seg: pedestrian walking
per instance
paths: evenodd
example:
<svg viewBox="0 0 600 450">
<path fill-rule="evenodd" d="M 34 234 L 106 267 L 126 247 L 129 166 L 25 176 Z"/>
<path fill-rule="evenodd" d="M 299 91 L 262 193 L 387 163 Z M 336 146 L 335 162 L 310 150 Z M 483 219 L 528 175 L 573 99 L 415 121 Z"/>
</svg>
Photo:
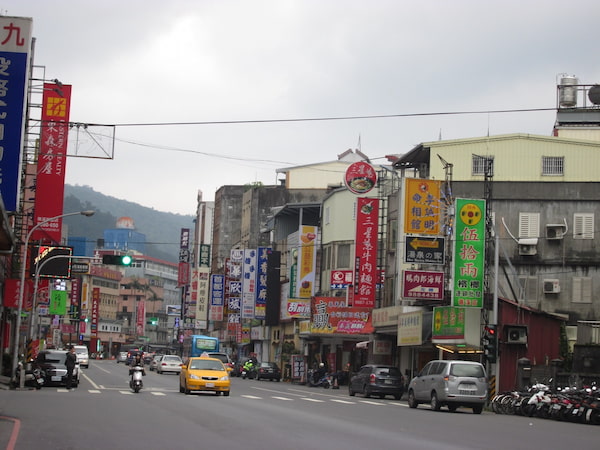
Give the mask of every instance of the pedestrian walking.
<svg viewBox="0 0 600 450">
<path fill-rule="evenodd" d="M 72 389 L 73 375 L 74 370 L 77 362 L 77 358 L 74 346 L 70 345 L 67 352 L 66 359 L 65 363 L 67 371 L 66 388 L 70 390 Z"/>
</svg>

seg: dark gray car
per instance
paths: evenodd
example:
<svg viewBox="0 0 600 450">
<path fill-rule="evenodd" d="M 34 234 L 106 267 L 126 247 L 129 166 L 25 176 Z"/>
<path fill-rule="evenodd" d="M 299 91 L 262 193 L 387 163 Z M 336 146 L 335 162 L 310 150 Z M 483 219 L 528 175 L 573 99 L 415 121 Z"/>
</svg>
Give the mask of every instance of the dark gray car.
<svg viewBox="0 0 600 450">
<path fill-rule="evenodd" d="M 357 393 L 361 393 L 367 398 L 373 395 L 383 398 L 387 395 L 392 395 L 396 400 L 400 400 L 404 390 L 404 378 L 399 369 L 394 366 L 378 364 L 363 365 L 357 373 L 351 377 L 349 384 L 349 395 L 353 396 Z"/>
</svg>

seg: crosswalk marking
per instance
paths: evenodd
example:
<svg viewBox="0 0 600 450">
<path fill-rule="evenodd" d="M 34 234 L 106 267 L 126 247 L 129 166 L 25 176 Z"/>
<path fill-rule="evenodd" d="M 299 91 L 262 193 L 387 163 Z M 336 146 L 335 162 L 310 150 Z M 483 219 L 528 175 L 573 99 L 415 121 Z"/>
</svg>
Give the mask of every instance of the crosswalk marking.
<svg viewBox="0 0 600 450">
<path fill-rule="evenodd" d="M 162 392 L 151 392 L 152 395 L 159 396 L 165 396 L 166 394 Z"/>
<path fill-rule="evenodd" d="M 386 404 L 386 403 L 375 402 L 371 401 L 364 400 L 360 400 L 361 403 L 369 404 L 373 405 L 382 406 Z"/>
<path fill-rule="evenodd" d="M 255 396 L 249 395 L 243 395 L 240 397 L 243 397 L 251 399 L 262 399 L 262 397 Z"/>
<path fill-rule="evenodd" d="M 275 399 L 287 401 L 293 401 L 293 399 L 284 397 L 274 396 L 271 398 Z"/>
<path fill-rule="evenodd" d="M 100 392 L 102 391 L 98 390 L 91 389 L 87 391 L 90 393 L 97 394 L 102 393 Z"/>
<path fill-rule="evenodd" d="M 325 402 L 325 400 L 321 400 L 312 398 L 308 398 L 304 397 L 300 399 L 302 400 L 314 402 L 318 402 L 320 403 Z"/>
<path fill-rule="evenodd" d="M 335 402 L 345 404 L 354 404 L 357 402 L 343 400 L 333 399 L 330 400 L 333 402 Z"/>
</svg>

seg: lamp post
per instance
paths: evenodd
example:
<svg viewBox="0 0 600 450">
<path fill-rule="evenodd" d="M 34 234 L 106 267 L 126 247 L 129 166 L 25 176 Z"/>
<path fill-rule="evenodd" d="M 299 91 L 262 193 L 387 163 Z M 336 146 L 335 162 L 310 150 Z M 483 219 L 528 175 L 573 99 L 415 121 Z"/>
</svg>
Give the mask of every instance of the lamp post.
<svg viewBox="0 0 600 450">
<path fill-rule="evenodd" d="M 19 290 L 18 308 L 15 329 L 13 353 L 12 376 L 15 377 L 18 361 L 19 341 L 21 321 L 21 316 L 22 312 L 25 286 L 25 277 L 27 262 L 29 240 L 36 229 L 52 221 L 65 217 L 76 215 L 83 215 L 87 217 L 94 215 L 95 211 L 90 210 L 68 213 L 49 218 L 33 226 L 26 236 L 24 243 Z M 24 385 L 24 376 L 20 376 L 21 389 Z"/>
</svg>

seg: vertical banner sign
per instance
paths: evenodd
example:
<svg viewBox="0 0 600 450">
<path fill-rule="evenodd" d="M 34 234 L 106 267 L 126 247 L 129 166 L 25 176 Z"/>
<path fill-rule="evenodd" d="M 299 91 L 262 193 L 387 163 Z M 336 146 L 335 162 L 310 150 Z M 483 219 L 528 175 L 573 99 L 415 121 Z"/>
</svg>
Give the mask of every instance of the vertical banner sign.
<svg viewBox="0 0 600 450">
<path fill-rule="evenodd" d="M 303 225 L 300 229 L 299 238 L 298 269 L 296 291 L 295 298 L 311 298 L 314 294 L 316 266 L 316 261 L 317 227 Z"/>
<path fill-rule="evenodd" d="M 145 317 L 146 313 L 145 308 L 145 302 L 146 301 L 142 300 L 137 302 L 136 311 L 136 333 L 139 337 L 145 335 L 145 324 L 146 322 Z"/>
<path fill-rule="evenodd" d="M 64 183 L 66 168 L 70 102 L 71 96 L 71 86 L 48 83 L 44 83 L 42 108 L 41 115 L 42 120 L 40 146 L 40 153 L 38 159 L 34 215 L 34 224 L 37 225 L 51 218 L 63 214 Z M 57 218 L 38 227 L 32 234 L 33 240 L 47 240 L 57 243 L 61 243 L 62 227 L 62 218 Z"/>
<path fill-rule="evenodd" d="M 452 306 L 483 308 L 485 249 L 485 200 L 461 199 L 456 199 L 455 244 L 453 259 L 454 284 L 452 288 Z"/>
<path fill-rule="evenodd" d="M 199 260 L 198 265 L 201 267 L 210 267 L 210 245 L 206 244 L 200 244 L 199 255 Z"/>
<path fill-rule="evenodd" d="M 374 308 L 377 279 L 378 228 L 379 200 L 371 198 L 357 198 L 356 242 L 355 271 L 355 289 L 353 302 L 353 306 L 357 307 Z"/>
<path fill-rule="evenodd" d="M 0 193 L 7 211 L 16 211 L 18 195 L 20 189 L 21 159 L 21 153 L 23 146 L 24 120 L 26 116 L 27 81 L 28 77 L 32 32 L 32 18 L 0 16 L 0 164 Z"/>
<path fill-rule="evenodd" d="M 179 264 L 178 273 L 178 287 L 180 287 L 189 284 L 190 280 L 189 269 L 190 252 L 189 249 L 190 229 L 184 228 L 181 229 L 180 242 Z"/>
<path fill-rule="evenodd" d="M 223 321 L 224 303 L 224 287 L 225 279 L 224 275 L 217 274 L 213 274 L 211 277 L 211 290 L 210 299 L 209 320 L 214 321 Z"/>
<path fill-rule="evenodd" d="M 267 278 L 268 256 L 272 249 L 269 247 L 258 247 L 257 264 L 257 271 L 256 294 L 256 302 L 254 314 L 256 319 L 264 320 L 266 317 L 267 291 Z"/>
<path fill-rule="evenodd" d="M 92 288 L 92 297 L 91 320 L 91 336 L 98 336 L 99 313 L 100 297 L 100 288 Z"/>
<path fill-rule="evenodd" d="M 241 330 L 240 326 L 241 322 L 242 296 L 242 267 L 244 254 L 242 249 L 231 249 L 228 267 L 229 274 L 227 287 L 228 293 L 227 305 L 229 313 L 228 318 L 228 331 L 232 336 L 231 332 L 238 340 Z"/>
<path fill-rule="evenodd" d="M 254 319 L 254 314 L 256 295 L 256 275 L 257 253 L 256 249 L 244 249 L 243 267 L 242 290 L 242 319 Z"/>
<path fill-rule="evenodd" d="M 198 291 L 198 287 L 199 279 L 198 281 L 199 273 L 197 269 L 193 268 L 191 271 L 191 279 L 190 279 L 188 292 L 189 296 L 189 300 L 188 305 L 190 309 L 188 316 L 190 318 L 196 319 L 197 309 Z"/>
<path fill-rule="evenodd" d="M 440 196 L 441 182 L 434 180 L 415 179 L 407 178 L 405 188 L 405 233 L 410 234 L 415 234 L 438 235 L 440 230 L 441 207 Z"/>
<path fill-rule="evenodd" d="M 66 315 L 66 306 L 67 292 L 59 290 L 52 290 L 50 296 L 49 315 Z"/>
<path fill-rule="evenodd" d="M 81 278 L 76 277 L 71 280 L 70 303 L 72 307 L 76 308 L 76 311 L 79 312 L 81 311 L 80 305 L 81 287 Z M 80 315 L 78 313 L 78 318 Z"/>
<path fill-rule="evenodd" d="M 201 329 L 207 329 L 208 309 L 209 281 L 210 273 L 210 269 L 207 267 L 195 268 L 197 283 L 196 317 L 196 323 L 199 324 Z"/>
</svg>

